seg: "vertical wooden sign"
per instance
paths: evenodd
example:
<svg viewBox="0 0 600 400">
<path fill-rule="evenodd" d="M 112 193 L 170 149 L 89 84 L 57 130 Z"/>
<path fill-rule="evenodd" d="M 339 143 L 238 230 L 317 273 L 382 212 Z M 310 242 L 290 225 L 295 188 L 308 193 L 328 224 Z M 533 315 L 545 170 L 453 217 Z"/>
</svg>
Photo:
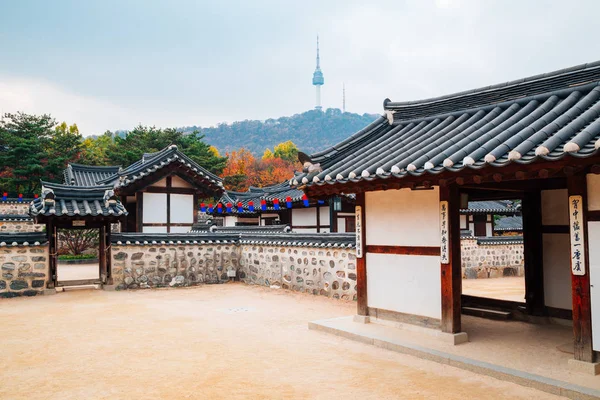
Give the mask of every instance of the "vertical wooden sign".
<svg viewBox="0 0 600 400">
<path fill-rule="evenodd" d="M 449 230 L 448 205 L 448 201 L 440 201 L 440 251 L 441 259 L 440 257 L 441 264 L 450 264 L 449 249 Z"/>
<path fill-rule="evenodd" d="M 356 258 L 362 258 L 363 256 L 362 229 L 363 231 L 362 210 L 362 206 L 355 206 L 355 226 L 356 242 L 355 246 L 356 250 Z"/>
<path fill-rule="evenodd" d="M 571 266 L 573 275 L 583 276 L 586 273 L 585 268 L 585 255 L 583 217 L 582 219 L 583 211 L 582 207 L 583 203 L 582 195 L 573 195 L 569 197 L 570 234 L 571 256 Z"/>
</svg>

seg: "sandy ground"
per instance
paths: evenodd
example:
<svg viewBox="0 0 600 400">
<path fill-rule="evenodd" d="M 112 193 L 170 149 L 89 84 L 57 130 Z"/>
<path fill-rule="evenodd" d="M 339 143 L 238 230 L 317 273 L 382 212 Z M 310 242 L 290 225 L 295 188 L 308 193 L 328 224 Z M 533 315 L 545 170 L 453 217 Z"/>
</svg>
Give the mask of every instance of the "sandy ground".
<svg viewBox="0 0 600 400">
<path fill-rule="evenodd" d="M 549 399 L 558 398 L 538 391 L 455 368 L 373 347 L 324 333 L 308 330 L 307 321 L 355 314 L 355 303 L 280 290 L 231 283 L 190 288 L 118 292 L 82 290 L 37 297 L 3 300 L 0 305 L 1 354 L 0 361 L 0 399 L 337 399 Z"/>
<path fill-rule="evenodd" d="M 57 266 L 58 281 L 80 280 L 93 279 L 99 279 L 99 263 L 83 264 L 63 264 L 59 263 Z"/>
<path fill-rule="evenodd" d="M 524 277 L 505 277 L 501 278 L 475 279 L 462 279 L 462 293 L 467 295 L 512 301 L 519 302 L 525 302 L 525 281 Z"/>
</svg>

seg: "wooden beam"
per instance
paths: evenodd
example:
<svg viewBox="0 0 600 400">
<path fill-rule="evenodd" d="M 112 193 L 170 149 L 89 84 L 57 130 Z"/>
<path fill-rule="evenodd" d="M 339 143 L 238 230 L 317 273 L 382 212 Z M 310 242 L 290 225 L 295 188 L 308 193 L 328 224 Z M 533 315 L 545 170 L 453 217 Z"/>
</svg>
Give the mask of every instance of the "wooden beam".
<svg viewBox="0 0 600 400">
<path fill-rule="evenodd" d="M 51 289 L 56 287 L 57 281 L 57 241 L 58 241 L 56 229 L 53 219 L 49 219 L 46 225 L 46 229 L 49 241 L 49 254 L 48 258 L 49 270 L 49 274 L 47 284 L 47 288 Z"/>
<path fill-rule="evenodd" d="M 441 331 L 449 333 L 457 333 L 461 332 L 461 299 L 462 285 L 461 262 L 460 237 L 460 217 L 459 213 L 460 205 L 460 195 L 459 188 L 455 185 L 443 188 L 440 188 L 440 201 L 448 201 L 448 253 L 449 263 L 441 263 L 441 304 L 442 313 L 441 324 Z"/>
<path fill-rule="evenodd" d="M 106 255 L 106 226 L 104 225 L 99 228 L 99 247 L 98 251 L 99 255 L 99 276 L 102 283 L 107 283 L 106 280 L 108 276 L 107 270 Z"/>
<path fill-rule="evenodd" d="M 577 275 L 571 274 L 573 313 L 574 353 L 574 359 L 587 362 L 594 362 L 594 353 L 592 345 L 591 306 L 590 287 L 589 264 L 588 224 L 587 211 L 587 184 L 585 174 L 570 176 L 567 182 L 569 196 L 573 196 L 577 195 L 582 196 L 582 203 L 579 207 L 581 220 L 581 227 L 583 228 L 585 256 L 583 261 L 585 270 L 585 275 Z"/>
<path fill-rule="evenodd" d="M 519 180 L 523 180 L 526 179 L 526 173 L 523 171 L 518 171 L 515 173 L 515 177 Z"/>
<path fill-rule="evenodd" d="M 135 193 L 136 199 L 136 218 L 137 232 L 143 232 L 143 192 L 139 191 Z"/>
<path fill-rule="evenodd" d="M 473 178 L 474 183 L 479 184 L 481 184 L 483 180 L 482 176 L 480 175 L 474 175 Z"/>
<path fill-rule="evenodd" d="M 549 177 L 549 170 L 547 169 L 540 169 L 538 172 L 538 176 L 543 179 L 545 179 Z"/>
<path fill-rule="evenodd" d="M 499 173 L 496 173 L 492 175 L 493 180 L 496 182 L 501 182 L 503 179 L 503 175 Z"/>
<path fill-rule="evenodd" d="M 363 254 L 361 258 L 357 258 L 357 314 L 360 315 L 365 316 L 369 315 L 368 312 L 367 273 L 367 269 L 366 260 L 367 252 L 363 250 Z M 360 193 L 356 195 L 356 205 L 361 207 L 360 219 L 362 223 L 360 236 L 360 240 L 363 246 L 366 248 L 366 220 L 365 218 L 366 214 L 365 193 Z"/>
<path fill-rule="evenodd" d="M 171 223 L 170 224 L 171 214 L 171 206 L 170 208 L 171 202 L 170 193 L 172 189 L 172 175 L 171 177 L 170 175 L 166 177 L 166 187 L 167 191 L 166 198 L 166 208 L 167 216 L 166 214 L 167 229 L 167 233 L 170 233 Z"/>
<path fill-rule="evenodd" d="M 525 297 L 527 312 L 530 315 L 543 316 L 545 311 L 543 276 L 543 259 L 542 236 L 541 197 L 541 192 L 536 190 L 525 193 L 522 200 L 523 233 L 524 243 L 525 286 Z"/>
<path fill-rule="evenodd" d="M 377 245 L 367 245 L 365 247 L 367 253 L 384 254 L 414 255 L 433 256 L 440 256 L 440 247 L 412 246 L 399 246 Z"/>
<path fill-rule="evenodd" d="M 590 168 L 590 172 L 594 174 L 600 174 L 600 165 L 596 164 Z"/>
</svg>

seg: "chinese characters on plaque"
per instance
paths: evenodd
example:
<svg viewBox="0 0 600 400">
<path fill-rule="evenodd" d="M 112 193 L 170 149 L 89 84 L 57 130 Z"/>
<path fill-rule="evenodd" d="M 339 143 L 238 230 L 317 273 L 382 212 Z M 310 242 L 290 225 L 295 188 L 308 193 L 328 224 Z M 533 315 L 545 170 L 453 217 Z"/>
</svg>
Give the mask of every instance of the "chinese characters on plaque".
<svg viewBox="0 0 600 400">
<path fill-rule="evenodd" d="M 583 208 L 582 196 L 579 195 L 569 196 L 570 235 L 571 251 L 571 266 L 573 275 L 585 275 L 585 260 L 584 229 L 582 216 Z"/>
<path fill-rule="evenodd" d="M 440 246 L 441 264 L 449 264 L 449 234 L 448 201 L 441 201 L 440 204 Z"/>
<path fill-rule="evenodd" d="M 362 214 L 362 206 L 355 206 L 355 224 L 356 242 L 355 246 L 356 250 L 356 258 L 362 258 L 363 254 L 362 243 L 362 231 L 363 227 Z"/>
</svg>

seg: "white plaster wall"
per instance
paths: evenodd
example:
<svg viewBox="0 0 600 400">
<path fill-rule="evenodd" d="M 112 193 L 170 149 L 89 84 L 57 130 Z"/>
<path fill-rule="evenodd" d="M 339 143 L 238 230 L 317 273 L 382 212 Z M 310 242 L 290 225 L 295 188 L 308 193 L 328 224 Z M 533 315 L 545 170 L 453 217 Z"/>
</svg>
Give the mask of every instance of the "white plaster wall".
<svg viewBox="0 0 600 400">
<path fill-rule="evenodd" d="M 572 310 L 571 280 L 570 259 L 570 247 L 569 234 L 543 234 L 543 272 L 545 305 L 551 307 Z"/>
<path fill-rule="evenodd" d="M 568 202 L 568 193 L 567 189 L 558 189 L 556 190 L 545 190 L 541 192 L 542 214 L 542 225 L 569 225 Z"/>
<path fill-rule="evenodd" d="M 325 226 L 329 227 L 330 223 L 330 207 L 328 206 L 326 207 L 321 207 L 319 208 L 320 216 L 320 227 Z"/>
<path fill-rule="evenodd" d="M 166 178 L 164 178 L 152 184 L 152 186 L 161 187 L 166 187 Z"/>
<path fill-rule="evenodd" d="M 439 189 L 435 186 L 433 190 L 415 190 L 406 189 L 370 192 L 366 192 L 366 245 L 436 246 L 440 246 L 439 215 Z"/>
<path fill-rule="evenodd" d="M 237 216 L 225 216 L 224 219 L 224 226 L 227 227 L 235 226 L 236 223 L 238 219 Z"/>
<path fill-rule="evenodd" d="M 176 175 L 173 175 L 171 181 L 171 185 L 172 187 L 183 188 L 188 188 L 192 187 L 188 182 Z"/>
<path fill-rule="evenodd" d="M 460 225 L 461 229 L 467 229 L 468 225 L 467 224 L 467 215 L 460 215 Z"/>
<path fill-rule="evenodd" d="M 441 293 L 440 260 L 439 256 L 416 256 L 367 253 L 367 282 L 368 306 L 387 310 L 441 319 Z"/>
<path fill-rule="evenodd" d="M 186 233 L 190 231 L 191 230 L 191 226 L 171 226 L 170 231 L 172 233 Z"/>
<path fill-rule="evenodd" d="M 588 223 L 589 259 L 589 270 L 590 278 L 592 326 L 592 336 L 593 349 L 596 351 L 600 351 L 600 249 L 598 245 L 600 242 L 600 221 L 592 221 Z"/>
<path fill-rule="evenodd" d="M 165 226 L 144 226 L 143 228 L 143 232 L 146 233 L 166 233 L 167 231 L 167 227 Z"/>
<path fill-rule="evenodd" d="M 309 208 L 300 208 L 292 209 L 292 224 L 295 226 L 309 226 L 313 225 L 313 226 L 317 224 L 316 213 L 316 208 L 311 207 Z"/>
<path fill-rule="evenodd" d="M 317 229 L 315 228 L 294 228 L 293 231 L 299 233 L 316 233 L 317 231 Z"/>
<path fill-rule="evenodd" d="M 345 233 L 346 231 L 346 229 L 345 218 L 337 218 L 337 229 L 338 233 Z"/>
<path fill-rule="evenodd" d="M 592 211 L 600 210 L 600 175 L 592 174 L 588 174 L 587 178 L 588 210 Z"/>
<path fill-rule="evenodd" d="M 486 236 L 490 237 L 494 235 L 493 234 L 492 223 L 486 223 Z"/>
<path fill-rule="evenodd" d="M 143 223 L 167 223 L 167 199 L 166 194 L 160 193 L 143 193 Z"/>
<path fill-rule="evenodd" d="M 181 194 L 170 194 L 170 213 L 171 211 L 170 222 L 173 223 L 193 223 L 193 211 L 194 213 L 193 195 Z"/>
</svg>

